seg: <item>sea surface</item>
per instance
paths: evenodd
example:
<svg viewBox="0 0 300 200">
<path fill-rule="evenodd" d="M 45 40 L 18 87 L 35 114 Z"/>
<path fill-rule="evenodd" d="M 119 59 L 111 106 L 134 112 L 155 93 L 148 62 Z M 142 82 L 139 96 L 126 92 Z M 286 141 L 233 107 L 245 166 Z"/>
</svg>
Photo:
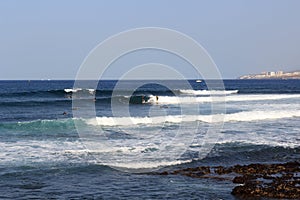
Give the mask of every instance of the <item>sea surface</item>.
<svg viewBox="0 0 300 200">
<path fill-rule="evenodd" d="M 209 166 L 229 166 L 237 164 L 262 163 L 278 163 L 290 161 L 300 161 L 300 80 L 224 80 L 225 91 L 208 88 L 205 81 L 188 80 L 189 88 L 181 81 L 124 81 L 120 87 L 116 89 L 117 81 L 99 81 L 97 88 L 84 84 L 85 88 L 73 88 L 74 81 L 46 81 L 0 81 L 0 199 L 217 199 L 237 199 L 230 194 L 234 184 L 229 181 L 222 181 L 185 177 L 178 175 L 161 176 L 148 173 L 157 170 L 171 171 L 175 169 L 202 165 Z M 172 89 L 165 86 L 171 85 Z"/>
</svg>

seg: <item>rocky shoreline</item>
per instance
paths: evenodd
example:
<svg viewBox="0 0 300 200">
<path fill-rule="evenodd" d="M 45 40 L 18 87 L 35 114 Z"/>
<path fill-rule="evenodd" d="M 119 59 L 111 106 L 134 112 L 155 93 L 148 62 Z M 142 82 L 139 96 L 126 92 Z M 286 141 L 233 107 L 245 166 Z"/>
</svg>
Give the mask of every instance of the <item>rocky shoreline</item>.
<svg viewBox="0 0 300 200">
<path fill-rule="evenodd" d="M 201 166 L 194 168 L 189 168 L 181 169 L 169 172 L 170 171 L 165 171 L 158 173 L 154 173 L 157 175 L 181 175 L 196 178 L 202 178 L 213 179 L 221 181 L 231 181 L 238 185 L 232 189 L 232 195 L 242 198 L 262 197 L 283 199 L 300 199 L 300 163 L 295 161 L 296 162 L 290 162 L 278 164 L 258 164 L 240 165 L 236 165 L 229 167 L 217 166 L 213 167 L 205 166 Z"/>
</svg>

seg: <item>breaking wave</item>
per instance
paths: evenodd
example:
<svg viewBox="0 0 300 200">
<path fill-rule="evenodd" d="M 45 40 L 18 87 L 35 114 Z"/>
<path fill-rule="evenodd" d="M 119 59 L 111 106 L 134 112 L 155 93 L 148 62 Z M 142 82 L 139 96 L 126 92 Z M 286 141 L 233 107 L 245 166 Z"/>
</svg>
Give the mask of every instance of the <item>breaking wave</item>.
<svg viewBox="0 0 300 200">
<path fill-rule="evenodd" d="M 260 110 L 262 111 L 245 111 L 229 114 L 202 115 L 170 115 L 166 116 L 146 117 L 97 117 L 95 121 L 95 119 L 89 119 L 85 122 L 90 125 L 115 126 L 127 126 L 143 124 L 144 125 L 160 124 L 168 122 L 169 123 L 178 123 L 198 121 L 208 123 L 222 122 L 222 121 L 226 122 L 243 121 L 243 122 L 250 121 L 275 120 L 285 118 L 300 117 L 300 110 L 274 111 L 266 111 Z"/>
<path fill-rule="evenodd" d="M 182 94 L 199 95 L 222 95 L 235 94 L 239 92 L 238 90 L 179 90 Z"/>
<path fill-rule="evenodd" d="M 218 96 L 211 97 L 209 96 L 197 97 L 187 96 L 183 97 L 173 96 L 159 96 L 157 103 L 172 104 L 196 103 L 200 103 L 219 102 L 223 102 L 223 101 L 228 102 L 232 102 L 253 101 L 257 101 L 272 100 L 289 99 L 296 98 L 300 98 L 300 95 L 293 94 L 287 95 L 281 94 L 277 94 L 279 95 L 234 95 L 218 97 Z M 155 101 L 154 100 L 152 95 L 152 101 L 149 101 L 151 102 Z"/>
</svg>

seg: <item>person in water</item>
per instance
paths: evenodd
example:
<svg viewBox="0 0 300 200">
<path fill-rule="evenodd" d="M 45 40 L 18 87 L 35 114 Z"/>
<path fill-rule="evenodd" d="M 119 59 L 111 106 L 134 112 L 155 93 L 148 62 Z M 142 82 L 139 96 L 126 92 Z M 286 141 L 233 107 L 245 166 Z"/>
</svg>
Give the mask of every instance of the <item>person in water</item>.
<svg viewBox="0 0 300 200">
<path fill-rule="evenodd" d="M 157 95 L 156 97 L 156 101 L 158 101 L 159 97 Z"/>
<path fill-rule="evenodd" d="M 142 98 L 142 103 L 145 103 L 145 100 L 143 95 Z"/>
</svg>

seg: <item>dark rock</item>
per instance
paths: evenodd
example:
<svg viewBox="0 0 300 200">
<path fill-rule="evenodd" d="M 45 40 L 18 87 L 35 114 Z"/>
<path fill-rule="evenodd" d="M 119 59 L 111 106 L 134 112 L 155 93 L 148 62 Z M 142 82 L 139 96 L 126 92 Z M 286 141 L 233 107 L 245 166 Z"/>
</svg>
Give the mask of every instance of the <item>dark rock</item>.
<svg viewBox="0 0 300 200">
<path fill-rule="evenodd" d="M 300 171 L 300 162 L 287 162 L 289 163 L 277 164 L 259 164 L 241 165 L 237 165 L 230 167 L 217 166 L 217 167 L 200 166 L 195 168 L 189 168 L 176 170 L 172 172 L 162 172 L 157 174 L 162 175 L 167 175 L 171 174 L 176 175 L 182 175 L 195 178 L 205 178 L 214 179 L 222 181 L 231 180 L 235 183 L 240 184 L 244 184 L 235 187 L 232 191 L 233 195 L 243 198 L 258 198 L 262 197 L 273 198 L 300 199 L 300 179 L 299 175 Z"/>
<path fill-rule="evenodd" d="M 166 175 L 170 174 L 166 171 L 159 173 L 159 175 Z"/>
<path fill-rule="evenodd" d="M 249 182 L 250 182 L 256 179 L 256 178 L 255 176 L 251 176 L 246 175 L 242 176 L 237 176 L 233 179 L 233 183 L 237 183 L 242 184 Z"/>
<path fill-rule="evenodd" d="M 233 179 L 233 183 L 242 183 L 245 185 L 235 187 L 231 194 L 242 197 L 260 197 L 277 198 L 296 199 L 300 199 L 300 186 L 297 181 L 294 181 L 299 178 L 294 173 L 300 172 L 300 164 L 297 162 L 289 162 L 291 163 L 267 165 L 263 164 L 253 164 L 246 166 L 235 166 L 234 169 L 235 173 L 243 174 L 243 176 L 238 176 Z M 260 181 L 256 180 L 261 177 Z M 276 176 L 269 176 L 274 175 Z"/>
</svg>

